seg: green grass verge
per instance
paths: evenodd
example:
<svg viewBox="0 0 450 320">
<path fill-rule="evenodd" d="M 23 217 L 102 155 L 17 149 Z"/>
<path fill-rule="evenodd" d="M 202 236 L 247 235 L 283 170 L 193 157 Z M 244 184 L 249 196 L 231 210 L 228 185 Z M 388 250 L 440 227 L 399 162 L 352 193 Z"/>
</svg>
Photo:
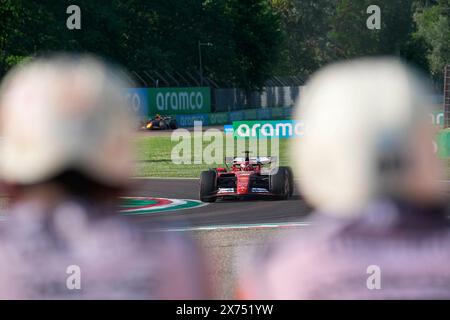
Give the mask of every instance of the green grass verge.
<svg viewBox="0 0 450 320">
<path fill-rule="evenodd" d="M 184 177 L 195 178 L 199 177 L 201 171 L 206 169 L 223 165 L 226 147 L 225 138 L 222 143 L 223 156 L 218 163 L 210 164 L 205 163 L 197 164 L 194 163 L 194 138 L 191 136 L 190 143 L 191 149 L 190 163 L 177 164 L 173 162 L 171 157 L 172 149 L 181 142 L 175 141 L 171 141 L 171 137 L 161 136 L 155 137 L 140 137 L 136 139 L 137 155 L 137 166 L 135 176 L 142 177 Z M 280 165 L 288 165 L 288 150 L 289 144 L 294 139 L 280 139 L 279 150 L 279 161 Z M 238 153 L 236 139 L 234 145 L 234 153 L 238 155 L 243 155 L 242 153 Z M 203 141 L 202 151 L 212 142 Z M 272 146 L 268 139 L 267 150 L 270 152 Z M 261 148 L 258 155 L 263 156 L 269 155 L 261 151 Z M 245 144 L 249 146 L 248 139 Z M 188 151 L 187 146 L 184 151 Z M 254 155 L 256 151 L 251 154 Z"/>
<path fill-rule="evenodd" d="M 137 138 L 136 142 L 138 158 L 137 166 L 135 176 L 142 177 L 178 177 L 195 178 L 199 177 L 201 171 L 206 169 L 223 165 L 223 157 L 219 164 L 194 164 L 194 141 L 191 137 L 191 164 L 176 164 L 172 162 L 171 155 L 172 150 L 179 142 L 175 141 L 171 141 L 171 138 L 167 136 L 153 136 L 151 137 L 141 137 Z M 288 152 L 290 143 L 295 139 L 279 139 L 280 143 L 279 147 L 280 153 L 280 165 L 289 165 L 289 156 Z M 450 178 L 450 159 L 444 159 L 447 168 L 448 178 Z M 211 143 L 203 141 L 203 150 Z M 226 144 L 224 140 L 223 145 L 223 153 L 225 156 L 225 150 Z M 235 142 L 234 149 L 236 154 L 237 145 Z M 270 142 L 268 145 L 270 152 Z M 266 155 L 261 153 L 261 156 Z"/>
</svg>

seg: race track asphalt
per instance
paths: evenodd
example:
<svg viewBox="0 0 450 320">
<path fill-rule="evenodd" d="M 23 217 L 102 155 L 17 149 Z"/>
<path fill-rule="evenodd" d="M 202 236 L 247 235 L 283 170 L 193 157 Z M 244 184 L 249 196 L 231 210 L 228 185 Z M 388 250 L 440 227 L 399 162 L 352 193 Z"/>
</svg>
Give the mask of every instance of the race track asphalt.
<svg viewBox="0 0 450 320">
<path fill-rule="evenodd" d="M 247 225 L 259 226 L 258 225 L 276 224 L 307 223 L 312 210 L 297 192 L 298 188 L 294 192 L 294 196 L 286 200 L 275 201 L 271 200 L 224 200 L 189 209 L 151 213 L 150 214 L 129 216 L 129 218 L 137 222 L 145 228 L 150 228 L 154 225 L 169 225 L 175 228 L 182 228 L 187 227 L 191 228 L 208 227 L 229 227 Z M 172 179 L 168 178 L 162 179 L 153 178 L 151 179 L 136 179 L 134 189 L 126 196 L 137 197 L 155 197 L 181 199 L 191 199 L 198 200 L 198 179 Z M 450 181 L 446 180 L 443 184 L 446 193 L 450 194 Z"/>
<path fill-rule="evenodd" d="M 140 215 L 129 217 L 145 227 L 160 223 L 172 225 L 179 227 L 227 226 L 247 224 L 257 225 L 258 224 L 281 224 L 307 221 L 307 217 L 311 210 L 295 191 L 294 196 L 286 200 L 275 201 L 271 200 L 227 200 L 219 201 L 195 208 L 175 211 L 169 211 L 144 215 Z M 198 200 L 198 179 L 135 179 L 135 186 L 129 196 L 138 197 L 155 197 Z"/>
</svg>

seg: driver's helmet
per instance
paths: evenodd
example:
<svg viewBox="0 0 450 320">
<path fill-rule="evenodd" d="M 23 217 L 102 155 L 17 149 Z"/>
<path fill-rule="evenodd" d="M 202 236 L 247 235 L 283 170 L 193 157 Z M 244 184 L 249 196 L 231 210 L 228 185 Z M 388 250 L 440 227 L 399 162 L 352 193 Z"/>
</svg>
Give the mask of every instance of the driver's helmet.
<svg viewBox="0 0 450 320">
<path fill-rule="evenodd" d="M 155 119 L 159 119 L 157 120 L 161 119 L 161 115 L 160 114 L 156 114 L 155 117 Z"/>
<path fill-rule="evenodd" d="M 244 171 L 250 171 L 252 170 L 252 166 L 249 162 L 245 162 L 241 164 L 241 170 Z"/>
</svg>

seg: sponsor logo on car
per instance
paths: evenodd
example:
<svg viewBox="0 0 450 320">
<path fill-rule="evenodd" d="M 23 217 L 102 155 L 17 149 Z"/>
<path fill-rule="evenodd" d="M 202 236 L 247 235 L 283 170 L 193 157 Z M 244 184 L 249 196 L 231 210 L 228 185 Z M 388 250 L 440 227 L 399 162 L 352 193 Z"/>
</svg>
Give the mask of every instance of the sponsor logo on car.
<svg viewBox="0 0 450 320">
<path fill-rule="evenodd" d="M 218 191 L 218 193 L 231 193 L 235 192 L 235 189 L 233 188 L 219 188 Z"/>
</svg>

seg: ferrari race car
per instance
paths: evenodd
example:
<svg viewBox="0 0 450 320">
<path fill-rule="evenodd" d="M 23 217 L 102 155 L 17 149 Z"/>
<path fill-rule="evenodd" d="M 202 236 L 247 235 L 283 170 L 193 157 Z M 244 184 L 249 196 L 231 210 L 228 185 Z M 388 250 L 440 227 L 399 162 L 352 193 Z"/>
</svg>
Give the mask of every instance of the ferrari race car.
<svg viewBox="0 0 450 320">
<path fill-rule="evenodd" d="M 151 119 L 146 123 L 145 128 L 145 129 L 150 130 L 160 130 L 173 129 L 173 130 L 178 128 L 178 125 L 176 119 L 172 117 L 168 116 L 163 116 L 157 115 L 152 119 Z"/>
<path fill-rule="evenodd" d="M 264 197 L 269 197 L 273 199 L 286 199 L 293 195 L 294 185 L 294 181 L 291 168 L 287 167 L 280 167 L 276 166 L 270 169 L 264 166 L 275 163 L 275 157 L 249 157 L 249 152 L 245 152 L 245 157 L 239 157 L 225 158 L 226 167 L 216 168 L 201 172 L 200 179 L 200 200 L 204 202 L 214 202 L 218 199 L 253 197 L 259 196 Z"/>
</svg>

